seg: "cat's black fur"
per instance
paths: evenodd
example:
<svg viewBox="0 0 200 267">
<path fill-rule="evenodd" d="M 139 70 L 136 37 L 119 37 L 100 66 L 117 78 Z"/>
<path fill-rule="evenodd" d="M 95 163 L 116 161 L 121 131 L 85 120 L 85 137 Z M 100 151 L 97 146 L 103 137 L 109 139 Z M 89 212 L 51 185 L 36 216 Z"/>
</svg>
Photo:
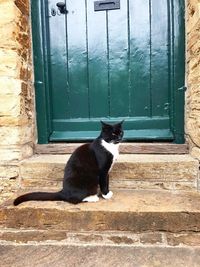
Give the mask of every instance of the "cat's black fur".
<svg viewBox="0 0 200 267">
<path fill-rule="evenodd" d="M 92 143 L 82 145 L 73 152 L 65 167 L 63 183 L 63 188 L 61 191 L 53 193 L 45 192 L 38 192 L 28 193 L 24 195 L 20 196 L 14 200 L 14 206 L 18 205 L 23 202 L 27 201 L 36 200 L 51 200 L 53 201 L 60 200 L 76 204 L 82 202 L 82 200 L 89 196 L 97 194 L 98 187 L 99 185 L 102 195 L 107 195 L 109 192 L 109 177 L 108 173 L 111 166 L 113 162 L 113 155 L 107 150 L 102 145 L 102 139 L 108 143 L 118 144 L 122 140 L 123 134 L 122 126 L 123 120 L 122 122 L 112 125 L 102 122 L 102 129 L 99 137 L 95 139 Z"/>
</svg>

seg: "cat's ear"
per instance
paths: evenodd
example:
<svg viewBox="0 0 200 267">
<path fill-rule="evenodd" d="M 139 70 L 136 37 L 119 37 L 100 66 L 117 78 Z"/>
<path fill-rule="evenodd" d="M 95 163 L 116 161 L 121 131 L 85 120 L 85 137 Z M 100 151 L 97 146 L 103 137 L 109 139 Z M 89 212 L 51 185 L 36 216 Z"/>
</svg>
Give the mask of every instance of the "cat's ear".
<svg viewBox="0 0 200 267">
<path fill-rule="evenodd" d="M 110 125 L 102 121 L 100 121 L 102 125 L 102 127 L 106 127 L 110 126 Z"/>
<path fill-rule="evenodd" d="M 111 125 L 106 123 L 102 121 L 101 122 L 102 126 L 102 130 L 106 130 L 111 128 L 112 126 Z"/>
<path fill-rule="evenodd" d="M 101 121 L 100 121 L 103 127 L 105 124 L 101 119 Z"/>
<path fill-rule="evenodd" d="M 125 122 L 124 121 L 123 119 L 122 121 L 116 124 L 116 126 L 121 127 L 123 126 L 121 125 Z"/>
</svg>

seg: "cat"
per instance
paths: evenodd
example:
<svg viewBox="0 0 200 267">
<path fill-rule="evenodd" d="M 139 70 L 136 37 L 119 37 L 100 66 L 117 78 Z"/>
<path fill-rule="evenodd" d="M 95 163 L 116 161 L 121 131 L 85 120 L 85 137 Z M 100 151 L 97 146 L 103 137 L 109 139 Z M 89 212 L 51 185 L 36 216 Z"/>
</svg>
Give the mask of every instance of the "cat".
<svg viewBox="0 0 200 267">
<path fill-rule="evenodd" d="M 48 200 L 55 201 L 60 200 L 75 204 L 83 202 L 96 202 L 100 199 L 97 194 L 99 185 L 103 199 L 110 199 L 113 195 L 112 191 L 109 191 L 109 171 L 111 168 L 119 153 L 118 149 L 123 137 L 123 131 L 122 127 L 123 121 L 119 123 L 112 125 L 101 121 L 102 127 L 100 134 L 92 143 L 83 144 L 74 151 L 68 161 L 65 167 L 63 183 L 63 187 L 61 191 L 53 193 L 54 192 L 33 192 L 22 195 L 16 198 L 13 203 L 16 206 L 25 201 L 38 200 L 46 201 Z"/>
</svg>

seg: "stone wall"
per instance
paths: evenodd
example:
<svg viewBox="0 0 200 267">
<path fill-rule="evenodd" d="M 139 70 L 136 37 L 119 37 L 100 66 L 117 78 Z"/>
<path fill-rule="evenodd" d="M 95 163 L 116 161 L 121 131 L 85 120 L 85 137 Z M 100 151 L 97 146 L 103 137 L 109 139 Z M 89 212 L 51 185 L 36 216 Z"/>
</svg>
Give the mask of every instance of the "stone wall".
<svg viewBox="0 0 200 267">
<path fill-rule="evenodd" d="M 16 182 L 19 175 L 19 170 L 18 165 L 21 160 L 32 155 L 33 151 L 34 131 L 34 103 L 33 76 L 31 42 L 30 17 L 29 0 L 0 0 L 0 190 L 1 194 L 7 192 L 7 189 L 14 190 L 18 183 Z"/>
<path fill-rule="evenodd" d="M 35 138 L 35 125 L 34 121 L 35 117 L 34 106 L 33 70 L 32 65 L 32 49 L 30 25 L 30 13 L 29 0 L 0 0 L 0 96 L 0 192 L 7 192 L 7 190 L 13 190 L 18 186 L 19 169 L 18 167 L 21 160 L 32 155 Z M 186 3 L 186 55 L 187 62 L 186 71 L 187 88 L 186 97 L 186 122 L 185 124 L 187 139 L 190 145 L 191 154 L 200 160 L 200 0 L 188 0 Z"/>
<path fill-rule="evenodd" d="M 190 146 L 190 150 L 192 155 L 200 160 L 200 0 L 187 0 L 186 25 L 186 32 L 187 52 L 186 57 L 187 61 L 186 70 L 187 68 L 186 77 L 187 82 L 186 103 L 186 133 Z"/>
</svg>

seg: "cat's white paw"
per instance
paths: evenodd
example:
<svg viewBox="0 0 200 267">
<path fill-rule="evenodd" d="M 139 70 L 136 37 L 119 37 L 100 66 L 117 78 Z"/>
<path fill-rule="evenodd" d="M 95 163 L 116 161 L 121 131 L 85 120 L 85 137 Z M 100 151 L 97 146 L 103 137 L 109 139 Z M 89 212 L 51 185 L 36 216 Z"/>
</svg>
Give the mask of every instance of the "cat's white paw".
<svg viewBox="0 0 200 267">
<path fill-rule="evenodd" d="M 111 191 L 110 191 L 105 195 L 102 194 L 102 197 L 105 199 L 109 199 L 113 196 L 113 192 Z"/>
<path fill-rule="evenodd" d="M 99 197 L 96 195 L 93 195 L 89 196 L 83 199 L 82 202 L 98 202 L 99 201 Z"/>
</svg>

